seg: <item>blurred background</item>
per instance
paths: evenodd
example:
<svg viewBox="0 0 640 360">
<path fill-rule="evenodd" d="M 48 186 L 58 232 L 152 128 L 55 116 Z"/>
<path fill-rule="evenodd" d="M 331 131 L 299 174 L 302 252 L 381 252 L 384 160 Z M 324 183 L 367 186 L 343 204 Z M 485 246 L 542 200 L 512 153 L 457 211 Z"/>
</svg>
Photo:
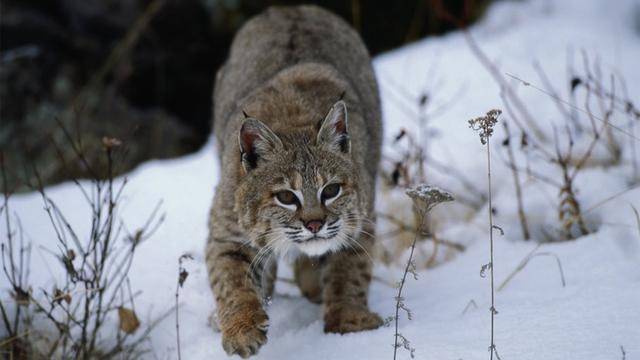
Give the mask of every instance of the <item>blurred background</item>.
<svg viewBox="0 0 640 360">
<path fill-rule="evenodd" d="M 179 156 L 196 150 L 204 144 L 211 131 L 211 96 L 215 72 L 225 59 L 233 35 L 246 20 L 272 5 L 318 4 L 339 14 L 359 31 L 373 56 L 426 36 L 444 34 L 456 26 L 436 15 L 434 0 L 385 1 L 341 0 L 316 1 L 192 0 L 21 0 L 16 1 L 0 1 L 0 159 L 4 167 L 9 191 L 25 191 L 37 176 L 45 185 L 88 176 L 86 164 L 99 168 L 105 160 L 100 151 L 105 136 L 120 139 L 126 152 L 115 173 L 125 172 L 144 160 Z M 437 3 L 449 13 L 472 22 L 481 16 L 491 0 L 465 1 L 451 0 Z M 86 159 L 78 159 L 77 150 L 86 155 Z"/>
</svg>

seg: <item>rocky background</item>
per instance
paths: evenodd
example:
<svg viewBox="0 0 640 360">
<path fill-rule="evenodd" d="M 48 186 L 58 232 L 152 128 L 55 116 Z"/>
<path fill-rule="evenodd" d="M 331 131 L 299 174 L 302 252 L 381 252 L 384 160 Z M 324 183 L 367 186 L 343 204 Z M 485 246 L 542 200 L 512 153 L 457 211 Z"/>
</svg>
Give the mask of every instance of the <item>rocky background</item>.
<svg viewBox="0 0 640 360">
<path fill-rule="evenodd" d="M 234 32 L 249 18 L 271 5 L 305 4 L 309 1 L 204 0 L 18 0 L 0 2 L 0 158 L 9 191 L 26 191 L 37 181 L 50 185 L 67 179 L 87 177 L 87 163 L 93 168 L 104 168 L 105 157 L 99 149 L 114 142 L 105 138 L 116 138 L 124 149 L 125 156 L 117 162 L 117 173 L 125 172 L 144 160 L 179 156 L 196 150 L 206 141 L 211 129 L 211 95 L 215 71 L 224 60 Z M 437 17 L 431 0 L 399 1 L 330 0 L 314 2 L 341 15 L 361 33 L 373 55 L 429 35 L 440 34 L 452 29 L 454 25 Z M 477 19 L 491 0 L 476 1 L 472 7 L 463 7 L 463 0 L 443 2 L 450 12 L 464 18 Z"/>
</svg>

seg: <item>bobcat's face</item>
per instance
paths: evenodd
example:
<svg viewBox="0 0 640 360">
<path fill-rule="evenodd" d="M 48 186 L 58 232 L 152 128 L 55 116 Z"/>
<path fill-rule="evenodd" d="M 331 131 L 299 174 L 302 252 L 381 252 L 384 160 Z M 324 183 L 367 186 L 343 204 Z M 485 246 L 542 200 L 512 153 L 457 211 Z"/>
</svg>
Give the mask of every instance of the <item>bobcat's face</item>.
<svg viewBox="0 0 640 360">
<path fill-rule="evenodd" d="M 349 156 L 350 147 L 347 129 L 346 107 L 341 100 L 331 110 L 317 132 L 301 131 L 278 136 L 262 123 L 253 119 L 246 119 L 239 135 L 243 166 L 245 173 L 236 193 L 236 209 L 240 218 L 240 223 L 255 246 L 282 254 L 294 248 L 310 256 L 316 256 L 345 247 L 358 246 L 354 239 L 359 231 L 363 217 L 359 200 L 359 179 Z"/>
</svg>

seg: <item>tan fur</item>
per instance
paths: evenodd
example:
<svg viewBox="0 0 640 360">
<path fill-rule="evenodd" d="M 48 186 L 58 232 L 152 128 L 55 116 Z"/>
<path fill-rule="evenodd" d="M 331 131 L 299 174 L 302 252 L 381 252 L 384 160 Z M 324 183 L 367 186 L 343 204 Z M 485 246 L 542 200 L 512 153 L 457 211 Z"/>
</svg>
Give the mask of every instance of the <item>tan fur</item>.
<svg viewBox="0 0 640 360">
<path fill-rule="evenodd" d="M 341 333 L 377 328 L 383 321 L 368 309 L 367 296 L 371 275 L 374 224 L 373 219 L 375 180 L 380 151 L 381 127 L 377 88 L 368 53 L 358 35 L 343 21 L 325 10 L 312 6 L 272 8 L 249 21 L 239 32 L 233 42 L 229 59 L 217 75 L 214 97 L 214 127 L 221 160 L 222 174 L 211 210 L 206 256 L 209 278 L 216 301 L 223 346 L 228 353 L 246 357 L 256 353 L 265 342 L 268 320 L 264 307 L 273 290 L 277 256 L 287 252 L 300 254 L 293 268 L 302 293 L 312 301 L 324 303 L 325 331 Z M 276 195 L 284 190 L 298 202 L 283 204 Z M 325 196 L 330 186 L 340 191 L 333 197 Z M 316 234 L 312 224 L 322 224 Z"/>
</svg>

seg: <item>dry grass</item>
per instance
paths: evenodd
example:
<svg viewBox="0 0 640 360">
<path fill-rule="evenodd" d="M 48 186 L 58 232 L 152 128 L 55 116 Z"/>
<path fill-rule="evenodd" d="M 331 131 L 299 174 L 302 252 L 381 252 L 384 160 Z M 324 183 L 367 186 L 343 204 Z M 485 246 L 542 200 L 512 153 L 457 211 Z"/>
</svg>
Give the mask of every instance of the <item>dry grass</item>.
<svg viewBox="0 0 640 360">
<path fill-rule="evenodd" d="M 84 359 L 137 358 L 145 352 L 142 345 L 155 323 L 142 325 L 135 311 L 135 294 L 129 282 L 129 270 L 139 245 L 151 237 L 163 221 L 163 216 L 159 215 L 159 204 L 151 214 L 143 226 L 131 233 L 119 218 L 119 207 L 126 180 L 115 182 L 113 173 L 122 143 L 116 139 L 106 137 L 102 139 L 102 150 L 107 166 L 105 170 L 91 167 L 82 149 L 65 129 L 65 133 L 75 154 L 75 160 L 85 165 L 93 177 L 87 181 L 73 180 L 91 215 L 88 234 L 78 232 L 56 201 L 51 198 L 40 181 L 30 186 L 41 196 L 46 214 L 52 228 L 51 249 L 43 248 L 59 266 L 59 275 L 50 288 L 33 289 L 29 282 L 30 244 L 24 240 L 26 234 L 20 224 L 19 217 L 10 218 L 10 194 L 5 181 L 2 211 L 6 225 L 6 239 L 2 244 L 2 263 L 5 277 L 12 290 L 12 300 L 3 299 L 0 303 L 3 322 L 8 334 L 2 345 L 16 356 L 23 354 L 29 358 L 67 358 Z M 120 331 L 106 330 L 117 318 Z M 2 165 L 3 179 L 5 173 Z"/>
</svg>

